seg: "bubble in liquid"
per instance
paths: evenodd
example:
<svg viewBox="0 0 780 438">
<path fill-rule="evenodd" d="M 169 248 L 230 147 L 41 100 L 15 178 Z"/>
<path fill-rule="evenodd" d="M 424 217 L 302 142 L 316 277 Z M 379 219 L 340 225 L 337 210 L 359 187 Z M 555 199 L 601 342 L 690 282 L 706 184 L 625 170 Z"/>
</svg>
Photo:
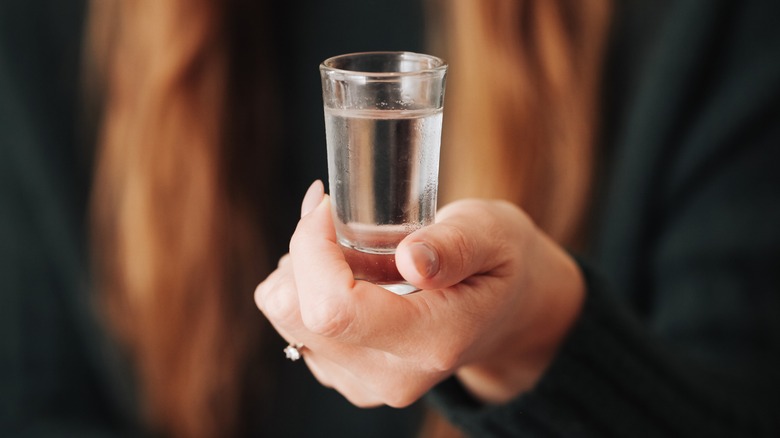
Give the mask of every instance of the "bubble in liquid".
<svg viewBox="0 0 780 438">
<path fill-rule="evenodd" d="M 402 95 L 400 100 L 396 102 L 399 107 L 403 109 L 413 109 L 415 104 L 415 100 L 409 95 L 407 94 L 403 94 L 405 95 Z"/>
</svg>

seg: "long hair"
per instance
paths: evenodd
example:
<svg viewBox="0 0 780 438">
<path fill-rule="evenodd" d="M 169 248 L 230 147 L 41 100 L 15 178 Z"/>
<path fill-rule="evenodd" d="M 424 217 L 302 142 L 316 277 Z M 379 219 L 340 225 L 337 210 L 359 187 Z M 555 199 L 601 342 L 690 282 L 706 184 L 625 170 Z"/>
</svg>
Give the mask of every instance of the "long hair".
<svg viewBox="0 0 780 438">
<path fill-rule="evenodd" d="M 599 86 L 604 45 L 609 20 L 610 2 L 606 0 L 526 0 L 437 1 L 444 12 L 436 32 L 450 65 L 445 111 L 442 158 L 441 197 L 444 202 L 465 197 L 504 198 L 524 208 L 540 227 L 561 243 L 573 245 L 579 244 L 585 211 L 590 194 L 598 109 Z"/>
<path fill-rule="evenodd" d="M 266 245 L 269 232 L 262 209 L 271 206 L 270 165 L 274 160 L 275 123 L 267 112 L 273 99 L 273 79 L 251 59 L 269 59 L 270 38 L 261 31 L 271 20 L 260 2 L 234 0 L 222 2 L 204 0 L 124 1 L 94 0 L 91 9 L 88 50 L 94 84 L 103 102 L 92 197 L 93 240 L 98 294 L 109 321 L 137 369 L 142 412 L 151 429 L 165 436 L 193 437 L 230 436 L 239 432 L 249 385 L 249 363 L 255 364 L 262 334 L 269 331 L 251 299 L 253 287 L 272 269 Z M 232 27 L 251 28 L 241 17 L 252 17 L 255 35 L 238 41 Z M 244 57 L 233 55 L 240 45 Z"/>
</svg>

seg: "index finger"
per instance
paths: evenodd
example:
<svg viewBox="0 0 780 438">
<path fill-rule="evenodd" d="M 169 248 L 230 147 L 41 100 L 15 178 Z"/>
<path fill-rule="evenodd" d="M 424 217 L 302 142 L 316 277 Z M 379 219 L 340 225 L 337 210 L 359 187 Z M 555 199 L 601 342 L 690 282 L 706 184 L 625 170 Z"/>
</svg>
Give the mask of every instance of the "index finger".
<svg viewBox="0 0 780 438">
<path fill-rule="evenodd" d="M 302 320 L 307 329 L 322 336 L 392 352 L 398 343 L 398 334 L 412 329 L 419 323 L 421 311 L 417 302 L 395 294 L 366 281 L 355 280 L 352 272 L 337 241 L 330 209 L 330 198 L 326 195 L 321 203 L 312 211 L 301 219 L 291 241 L 290 254 L 294 261 L 293 268 L 299 297 Z"/>
</svg>

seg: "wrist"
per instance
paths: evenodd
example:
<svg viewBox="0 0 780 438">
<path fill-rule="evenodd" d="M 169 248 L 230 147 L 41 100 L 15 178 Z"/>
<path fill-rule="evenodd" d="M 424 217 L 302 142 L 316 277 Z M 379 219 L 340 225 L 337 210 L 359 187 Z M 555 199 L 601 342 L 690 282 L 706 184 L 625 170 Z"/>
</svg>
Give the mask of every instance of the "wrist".
<svg viewBox="0 0 780 438">
<path fill-rule="evenodd" d="M 524 298 L 517 300 L 517 309 L 500 330 L 503 334 L 475 360 L 469 362 L 457 370 L 456 375 L 466 389 L 477 399 L 487 403 L 504 403 L 533 388 L 554 359 L 556 353 L 580 314 L 585 294 L 585 283 L 583 275 L 575 261 L 545 235 L 541 234 L 540 250 L 532 267 L 527 267 L 528 277 L 527 286 L 518 291 Z"/>
</svg>

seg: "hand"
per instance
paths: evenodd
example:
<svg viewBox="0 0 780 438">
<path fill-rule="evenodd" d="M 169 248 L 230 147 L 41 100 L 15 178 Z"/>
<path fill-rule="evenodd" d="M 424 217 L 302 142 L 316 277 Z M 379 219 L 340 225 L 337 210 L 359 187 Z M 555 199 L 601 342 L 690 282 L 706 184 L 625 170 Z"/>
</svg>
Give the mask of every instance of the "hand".
<svg viewBox="0 0 780 438">
<path fill-rule="evenodd" d="M 399 245 L 396 255 L 397 268 L 406 279 L 423 290 L 401 297 L 368 282 L 355 280 L 336 240 L 328 196 L 324 196 L 321 182 L 313 184 L 304 200 L 301 219 L 290 243 L 290 254 L 281 259 L 278 268 L 255 291 L 256 304 L 286 340 L 305 344 L 304 359 L 316 378 L 324 385 L 335 388 L 357 406 L 389 405 L 401 408 L 414 402 L 436 384 L 454 373 L 474 396 L 486 402 L 503 402 L 533 387 L 551 361 L 564 336 L 579 313 L 584 294 L 583 277 L 572 259 L 537 228 L 520 209 L 503 201 L 461 200 L 440 210 L 437 223 L 412 233 Z"/>
</svg>

